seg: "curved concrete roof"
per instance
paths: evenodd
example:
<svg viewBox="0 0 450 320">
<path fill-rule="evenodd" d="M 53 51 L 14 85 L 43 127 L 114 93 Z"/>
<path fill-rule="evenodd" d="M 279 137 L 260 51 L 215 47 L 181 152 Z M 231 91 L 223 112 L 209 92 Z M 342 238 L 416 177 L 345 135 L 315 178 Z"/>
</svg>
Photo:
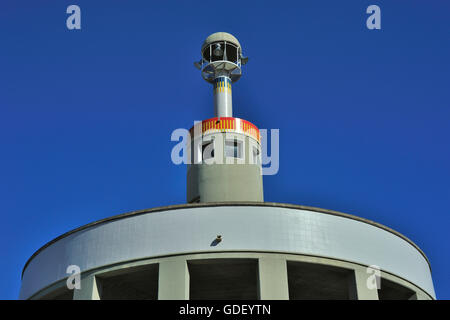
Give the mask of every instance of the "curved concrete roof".
<svg viewBox="0 0 450 320">
<path fill-rule="evenodd" d="M 25 265 L 22 275 L 22 284 L 20 292 L 20 299 L 26 299 L 42 289 L 67 277 L 66 269 L 70 265 L 78 265 L 82 273 L 122 262 L 169 256 L 197 253 L 244 252 L 258 252 L 296 254 L 327 258 L 359 264 L 365 266 L 376 265 L 382 270 L 407 281 L 427 292 L 431 297 L 435 296 L 429 263 L 422 251 L 410 240 L 396 231 L 375 222 L 351 215 L 330 210 L 296 205 L 264 202 L 228 202 L 224 203 L 204 203 L 175 205 L 131 212 L 103 219 L 72 230 L 54 239 L 35 252 Z M 226 239 L 218 246 L 211 246 L 211 237 L 220 234 Z"/>
<path fill-rule="evenodd" d="M 418 250 L 427 262 L 431 270 L 431 266 L 427 257 L 420 247 L 411 240 L 402 234 L 388 227 L 373 221 L 353 215 L 332 210 L 315 207 L 283 203 L 265 202 L 216 202 L 214 203 L 204 203 L 182 204 L 165 206 L 133 211 L 116 215 L 84 225 L 63 234 L 50 241 L 33 253 L 33 255 L 28 259 L 23 268 L 22 273 L 22 277 L 31 260 L 43 250 L 55 242 L 72 234 L 97 225 L 108 222 L 136 215 L 146 214 L 147 213 L 165 211 L 186 208 L 229 206 L 252 206 L 275 207 L 306 210 L 345 217 L 372 225 L 385 230 L 405 240 Z"/>
<path fill-rule="evenodd" d="M 306 210 L 319 212 L 334 215 L 340 216 L 367 223 L 392 233 L 408 242 L 420 252 L 427 262 L 431 272 L 430 262 L 425 254 L 420 247 L 411 240 L 402 234 L 386 226 L 376 222 L 350 214 L 332 210 L 314 207 L 286 203 L 268 202 L 243 202 L 237 201 L 235 202 L 221 202 L 199 203 L 187 203 L 132 211 L 116 215 L 90 223 L 69 231 L 48 242 L 40 248 L 34 252 L 25 264 L 22 270 L 22 276 L 31 260 L 43 250 L 52 244 L 59 240 L 79 231 L 89 228 L 96 225 L 136 215 L 154 212 L 173 210 L 187 208 L 229 206 L 252 206 L 275 207 Z"/>
</svg>

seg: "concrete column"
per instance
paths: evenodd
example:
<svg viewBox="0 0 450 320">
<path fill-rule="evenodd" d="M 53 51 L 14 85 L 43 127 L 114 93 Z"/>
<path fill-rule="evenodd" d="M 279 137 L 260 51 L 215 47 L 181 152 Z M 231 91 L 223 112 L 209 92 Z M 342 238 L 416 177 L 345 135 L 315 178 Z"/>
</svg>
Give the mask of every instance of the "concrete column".
<svg viewBox="0 0 450 320">
<path fill-rule="evenodd" d="M 190 283 L 189 272 L 186 260 L 179 259 L 164 261 L 159 263 L 158 300 L 189 300 L 189 285 Z"/>
<path fill-rule="evenodd" d="M 266 258 L 259 258 L 258 286 L 259 288 L 259 299 L 264 300 L 289 300 L 287 269 L 286 260 L 279 258 L 272 258 L 268 257 Z"/>
<path fill-rule="evenodd" d="M 79 289 L 74 289 L 73 301 L 74 300 L 100 300 L 101 289 L 99 284 L 98 283 L 96 278 L 95 275 L 88 275 L 86 276 L 81 278 L 81 288 Z"/>
<path fill-rule="evenodd" d="M 377 288 L 370 288 L 367 284 L 369 277 L 374 276 L 372 273 L 367 273 L 367 268 L 365 267 L 359 266 L 355 268 L 354 273 L 349 276 L 349 296 L 351 300 L 379 300 Z"/>
</svg>

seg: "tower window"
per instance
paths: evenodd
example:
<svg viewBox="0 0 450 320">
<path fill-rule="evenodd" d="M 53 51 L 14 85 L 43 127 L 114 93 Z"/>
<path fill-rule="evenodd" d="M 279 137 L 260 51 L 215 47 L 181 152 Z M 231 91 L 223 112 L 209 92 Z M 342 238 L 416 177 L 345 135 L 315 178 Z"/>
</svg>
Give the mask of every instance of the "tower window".
<svg viewBox="0 0 450 320">
<path fill-rule="evenodd" d="M 214 142 L 209 142 L 202 145 L 202 159 L 205 160 L 214 158 Z"/>
<path fill-rule="evenodd" d="M 242 145 L 242 141 L 234 140 L 227 140 L 225 143 L 225 151 L 226 157 L 243 158 Z"/>
<path fill-rule="evenodd" d="M 253 159 L 253 164 L 257 164 L 260 165 L 260 152 L 258 148 L 254 147 L 253 146 L 253 150 L 252 154 L 253 158 L 252 161 Z"/>
</svg>

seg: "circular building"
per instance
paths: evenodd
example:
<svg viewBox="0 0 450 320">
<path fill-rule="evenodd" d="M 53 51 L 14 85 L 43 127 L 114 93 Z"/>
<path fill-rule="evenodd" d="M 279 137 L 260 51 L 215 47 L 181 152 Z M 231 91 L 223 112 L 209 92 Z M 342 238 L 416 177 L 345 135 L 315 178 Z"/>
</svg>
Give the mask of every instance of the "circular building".
<svg viewBox="0 0 450 320">
<path fill-rule="evenodd" d="M 356 216 L 318 208 L 287 204 L 264 202 L 261 157 L 264 146 L 261 142 L 259 129 L 249 121 L 232 116 L 231 85 L 241 77 L 241 68 L 248 60 L 242 53 L 241 45 L 233 35 L 221 32 L 210 35 L 202 45 L 200 61 L 194 63 L 204 78 L 213 88 L 215 117 L 196 124 L 189 132 L 187 146 L 187 203 L 126 213 L 91 223 L 66 233 L 48 243 L 36 252 L 27 262 L 22 273 L 21 299 L 265 299 L 297 300 L 302 299 L 352 299 L 367 300 L 413 299 L 424 300 L 435 299 L 430 266 L 425 254 L 412 241 L 390 228 Z"/>
</svg>

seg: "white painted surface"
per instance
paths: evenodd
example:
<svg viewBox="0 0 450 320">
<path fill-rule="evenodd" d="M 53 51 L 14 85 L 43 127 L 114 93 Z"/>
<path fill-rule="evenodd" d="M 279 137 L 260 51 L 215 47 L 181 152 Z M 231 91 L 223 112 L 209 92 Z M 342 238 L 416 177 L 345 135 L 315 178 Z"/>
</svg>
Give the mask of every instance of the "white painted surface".
<svg viewBox="0 0 450 320">
<path fill-rule="evenodd" d="M 221 207 L 187 208 L 142 214 L 103 223 L 72 234 L 50 245 L 31 260 L 24 273 L 20 295 L 20 299 L 26 299 L 43 288 L 68 276 L 65 271 L 69 265 L 78 265 L 83 271 L 125 261 L 166 255 L 202 252 L 238 251 L 250 251 L 281 252 L 319 256 L 333 258 L 369 265 L 377 265 L 383 270 L 408 280 L 435 297 L 430 269 L 425 259 L 418 250 L 405 240 L 385 230 L 363 222 L 343 217 L 311 211 L 289 208 L 246 206 L 225 206 Z M 217 246 L 211 246 L 211 243 L 219 233 L 223 239 Z"/>
</svg>

